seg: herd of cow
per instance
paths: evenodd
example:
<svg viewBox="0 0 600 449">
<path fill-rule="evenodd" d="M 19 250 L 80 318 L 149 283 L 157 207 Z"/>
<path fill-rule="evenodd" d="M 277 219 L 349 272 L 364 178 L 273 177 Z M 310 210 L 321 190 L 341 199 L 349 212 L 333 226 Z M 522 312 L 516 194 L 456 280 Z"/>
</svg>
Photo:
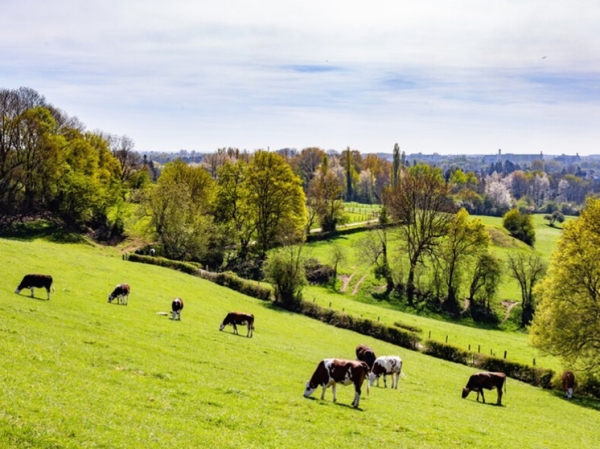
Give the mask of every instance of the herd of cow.
<svg viewBox="0 0 600 449">
<path fill-rule="evenodd" d="M 305 384 L 304 397 L 310 397 L 320 385 L 322 389 L 321 399 L 324 399 L 325 392 L 328 387 L 332 387 L 333 401 L 337 401 L 336 392 L 336 385 L 354 385 L 355 395 L 351 406 L 358 407 L 363 383 L 367 379 L 367 394 L 376 381 L 379 387 L 379 378 L 383 375 L 384 385 L 387 389 L 387 375 L 391 375 L 391 389 L 398 389 L 398 384 L 402 371 L 402 359 L 397 356 L 386 356 L 376 357 L 374 351 L 369 347 L 361 344 L 356 347 L 356 360 L 350 360 L 331 358 L 322 360 L 318 365 L 310 380 Z M 462 391 L 462 399 L 466 398 L 471 391 L 476 392 L 478 402 L 480 394 L 485 404 L 484 389 L 497 389 L 497 404 L 501 405 L 503 390 L 506 391 L 506 374 L 498 372 L 482 372 L 471 375 L 466 385 Z M 53 280 L 51 276 L 38 274 L 27 274 L 23 279 L 15 291 L 18 295 L 22 289 L 30 289 L 32 298 L 34 294 L 34 288 L 44 288 L 47 292 L 47 299 L 50 300 Z M 238 334 L 237 325 L 247 325 L 247 337 L 252 337 L 254 328 L 254 315 L 241 312 L 229 312 L 219 326 L 221 332 L 228 324 L 233 326 L 234 334 Z M 131 286 L 127 284 L 118 284 L 108 297 L 109 304 L 116 298 L 119 304 L 127 305 Z M 573 373 L 569 371 L 564 371 L 562 379 L 564 393 L 571 400 L 575 381 Z M 172 320 L 180 320 L 184 304 L 182 298 L 174 298 L 171 303 L 172 315 Z"/>
<path fill-rule="evenodd" d="M 30 289 L 31 293 L 31 297 L 34 297 L 34 288 L 44 288 L 47 292 L 47 299 L 50 300 L 50 292 L 53 291 L 52 285 L 53 281 L 52 277 L 48 275 L 36 274 L 29 274 L 24 276 L 21 282 L 15 291 L 18 295 L 22 289 Z M 219 330 L 223 330 L 225 326 L 232 325 L 234 330 L 234 334 L 238 334 L 237 325 L 247 325 L 248 328 L 247 337 L 251 337 L 254 329 L 254 315 L 242 312 L 229 312 L 220 325 Z M 108 297 L 108 303 L 112 303 L 115 299 L 119 305 L 127 305 L 130 292 L 130 286 L 124 283 L 117 285 Z M 184 301 L 180 298 L 174 298 L 171 303 L 172 320 L 181 320 L 181 312 L 184 307 Z"/>
</svg>

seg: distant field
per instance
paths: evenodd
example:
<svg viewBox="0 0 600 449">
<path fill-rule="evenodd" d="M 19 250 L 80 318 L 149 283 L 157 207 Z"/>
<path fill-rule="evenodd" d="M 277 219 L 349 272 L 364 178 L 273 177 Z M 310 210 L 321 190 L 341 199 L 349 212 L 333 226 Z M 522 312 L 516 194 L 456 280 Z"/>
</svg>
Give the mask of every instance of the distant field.
<svg viewBox="0 0 600 449">
<path fill-rule="evenodd" d="M 0 366 L 0 440 L 1 448 L 245 448 L 380 447 L 433 448 L 463 447 L 484 448 L 532 448 L 597 447 L 598 402 L 579 399 L 569 402 L 558 395 L 509 379 L 503 408 L 477 403 L 473 395 L 462 401 L 459 394 L 473 370 L 400 348 L 274 308 L 267 304 L 191 276 L 159 267 L 125 262 L 114 249 L 83 245 L 0 239 L 0 263 L 5 269 L 0 292 L 0 336 L 3 345 Z M 407 378 L 401 380 L 398 392 L 374 387 L 368 396 L 364 387 L 359 411 L 348 406 L 354 397 L 351 387 L 338 387 L 338 404 L 331 403 L 331 389 L 322 402 L 318 391 L 312 399 L 302 398 L 303 386 L 322 357 L 353 357 L 357 343 L 370 344 L 378 354 L 401 354 Z M 20 296 L 12 293 L 23 274 L 30 272 L 53 274 L 56 290 L 49 302 L 39 290 L 32 300 L 25 290 Z M 229 310 L 241 310 L 256 314 L 256 331 L 252 339 L 232 335 L 230 327 L 220 333 L 217 326 Z M 107 304 L 107 295 L 118 282 L 129 282 L 133 288 L 128 306 Z M 175 295 L 185 300 L 181 323 L 156 314 L 166 311 Z M 348 300 L 367 314 L 381 313 L 383 309 Z M 495 402 L 496 392 L 487 392 L 488 403 Z"/>
</svg>

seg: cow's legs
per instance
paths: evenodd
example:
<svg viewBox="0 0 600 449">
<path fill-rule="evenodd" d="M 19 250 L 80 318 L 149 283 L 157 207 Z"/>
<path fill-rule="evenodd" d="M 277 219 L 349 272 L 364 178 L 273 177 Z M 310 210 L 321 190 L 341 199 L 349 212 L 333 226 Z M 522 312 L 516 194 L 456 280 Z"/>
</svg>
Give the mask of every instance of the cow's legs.
<svg viewBox="0 0 600 449">
<path fill-rule="evenodd" d="M 332 386 L 333 400 L 333 402 L 336 402 L 337 401 L 336 390 L 336 386 L 335 382 Z"/>
<path fill-rule="evenodd" d="M 387 383 L 386 379 L 387 375 L 386 373 L 383 374 L 384 384 L 384 388 L 387 388 Z"/>
<path fill-rule="evenodd" d="M 47 299 L 50 300 L 50 288 L 46 288 L 47 292 Z"/>
<path fill-rule="evenodd" d="M 360 393 L 361 395 L 360 389 L 356 389 L 355 392 L 355 396 L 353 401 L 352 404 L 353 407 L 358 407 L 359 405 L 360 397 Z"/>
<path fill-rule="evenodd" d="M 391 378 L 392 376 L 392 389 L 397 389 L 398 387 L 399 374 L 397 373 L 392 373 Z M 395 386 L 394 383 L 394 377 L 395 379 Z"/>
<path fill-rule="evenodd" d="M 568 399 L 572 399 L 573 392 L 573 388 L 568 388 L 566 392 L 566 396 Z"/>
<path fill-rule="evenodd" d="M 247 337 L 251 337 L 252 336 L 252 332 L 251 325 L 250 323 L 247 323 Z"/>
<path fill-rule="evenodd" d="M 485 403 L 484 390 L 482 389 L 480 389 L 480 391 L 483 403 Z"/>
<path fill-rule="evenodd" d="M 501 405 L 502 393 L 502 386 L 498 386 L 497 389 L 498 392 L 497 405 Z"/>
<path fill-rule="evenodd" d="M 328 386 L 324 385 L 322 387 L 322 391 L 321 400 L 323 400 L 325 395 L 325 391 L 327 387 Z"/>
<path fill-rule="evenodd" d="M 33 299 L 34 295 L 34 289 L 32 286 L 30 289 L 31 293 L 31 296 Z"/>
</svg>

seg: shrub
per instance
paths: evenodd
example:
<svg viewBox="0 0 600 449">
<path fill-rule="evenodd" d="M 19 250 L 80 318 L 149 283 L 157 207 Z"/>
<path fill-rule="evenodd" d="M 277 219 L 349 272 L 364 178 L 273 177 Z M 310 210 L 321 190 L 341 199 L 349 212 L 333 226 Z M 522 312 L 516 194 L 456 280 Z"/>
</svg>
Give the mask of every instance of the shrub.
<svg viewBox="0 0 600 449">
<path fill-rule="evenodd" d="M 481 368 L 488 371 L 492 371 L 503 372 L 509 377 L 537 386 L 547 389 L 552 388 L 552 379 L 554 375 L 554 371 L 549 369 L 534 367 L 493 357 L 486 357 L 482 359 Z"/>
<path fill-rule="evenodd" d="M 535 241 L 535 230 L 532 217 L 531 215 L 522 213 L 517 209 L 512 209 L 505 214 L 503 218 L 503 225 L 510 233 L 514 237 L 533 247 Z"/>
<path fill-rule="evenodd" d="M 305 269 L 306 277 L 307 281 L 311 284 L 317 284 L 322 285 L 329 284 L 331 280 L 335 273 L 333 267 L 327 265 L 321 264 L 317 259 L 311 258 L 306 260 L 304 265 Z"/>
<path fill-rule="evenodd" d="M 394 322 L 394 326 L 407 330 L 411 332 L 418 333 L 422 333 L 422 329 L 416 326 L 414 326 L 399 322 Z"/>
<path fill-rule="evenodd" d="M 456 363 L 460 363 L 466 365 L 468 364 L 469 352 L 455 346 L 432 340 L 427 340 L 425 343 L 423 353 L 438 358 Z"/>
</svg>

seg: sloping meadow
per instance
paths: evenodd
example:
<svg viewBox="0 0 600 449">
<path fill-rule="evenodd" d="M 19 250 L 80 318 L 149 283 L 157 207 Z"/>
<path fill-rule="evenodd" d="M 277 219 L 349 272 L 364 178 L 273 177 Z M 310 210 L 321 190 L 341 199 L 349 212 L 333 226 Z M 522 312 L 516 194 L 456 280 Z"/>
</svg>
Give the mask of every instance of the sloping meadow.
<svg viewBox="0 0 600 449">
<path fill-rule="evenodd" d="M 463 401 L 459 394 L 473 370 L 327 325 L 303 316 L 274 309 L 271 305 L 189 275 L 156 266 L 126 262 L 115 251 L 91 246 L 0 239 L 0 262 L 3 274 L 0 292 L 0 337 L 2 352 L 0 366 L 0 447 L 180 448 L 201 447 L 224 448 L 293 448 L 354 446 L 380 448 L 382 444 L 400 447 L 447 447 L 453 444 L 471 447 L 596 447 L 598 413 L 589 402 L 568 402 L 559 395 L 509 379 L 503 407 L 477 403 L 473 395 Z M 398 391 L 374 387 L 368 396 L 364 385 L 359 409 L 350 408 L 353 396 L 352 387 L 338 387 L 338 404 L 332 403 L 331 389 L 321 402 L 319 389 L 310 400 L 302 396 L 304 385 L 321 359 L 329 357 L 354 358 L 354 349 L 359 342 L 370 345 L 378 355 L 395 354 L 402 356 L 405 374 Z M 217 327 L 227 312 L 235 309 L 255 314 L 255 337 L 246 339 L 244 327 L 236 337 L 229 327 L 220 333 Z M 53 275 L 55 291 L 48 302 L 44 291 L 13 293 L 23 274 L 36 272 Z M 107 303 L 107 296 L 117 283 L 132 285 L 128 306 Z M 183 298 L 185 305 L 180 323 L 163 316 L 175 296 Z M 496 392 L 485 392 L 488 403 L 495 403 Z"/>
</svg>

